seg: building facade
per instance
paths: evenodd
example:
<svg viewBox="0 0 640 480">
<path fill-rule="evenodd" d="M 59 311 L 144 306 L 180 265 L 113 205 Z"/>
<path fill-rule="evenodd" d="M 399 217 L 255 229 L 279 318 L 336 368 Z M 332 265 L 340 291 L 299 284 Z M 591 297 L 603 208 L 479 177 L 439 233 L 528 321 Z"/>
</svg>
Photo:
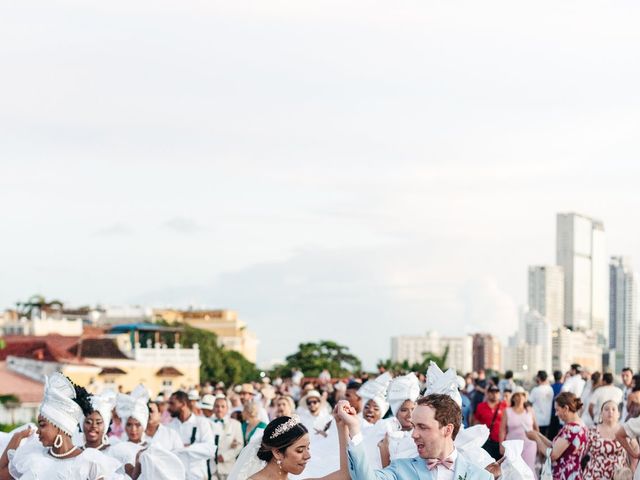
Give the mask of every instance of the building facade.
<svg viewBox="0 0 640 480">
<path fill-rule="evenodd" d="M 589 371 L 602 371 L 602 362 L 603 348 L 599 345 L 597 335 L 592 331 L 573 331 L 567 328 L 561 328 L 553 331 L 552 336 L 552 366 L 553 370 L 559 370 L 565 372 L 569 370 L 571 364 L 576 363 L 581 365 Z"/>
<path fill-rule="evenodd" d="M 561 266 L 553 265 L 543 265 L 541 266 L 530 266 L 528 270 L 528 302 L 529 308 L 538 312 L 547 319 L 552 328 L 559 328 L 564 326 L 564 273 Z"/>
<path fill-rule="evenodd" d="M 212 332 L 217 335 L 219 344 L 227 349 L 239 352 L 248 360 L 255 363 L 257 359 L 257 351 L 258 341 L 255 333 L 248 329 L 246 323 L 239 319 L 237 312 L 230 310 L 188 310 L 158 309 L 153 311 L 154 321 L 163 320 L 170 323 L 185 323 L 193 327 Z"/>
<path fill-rule="evenodd" d="M 622 367 L 629 367 L 636 373 L 640 366 L 640 335 L 638 306 L 637 301 L 638 275 L 634 271 L 629 257 L 615 256 L 610 259 L 609 271 L 610 275 L 609 330 L 609 346 L 615 353 L 615 370 L 619 371 Z"/>
<path fill-rule="evenodd" d="M 608 346 L 609 328 L 608 324 L 609 308 L 609 284 L 604 225 L 601 221 L 574 213 L 559 213 L 557 217 L 557 235 L 556 244 L 557 264 L 563 268 L 564 274 L 564 325 L 574 330 L 593 330 L 596 334 L 599 345 L 604 347 Z"/>
<path fill-rule="evenodd" d="M 484 333 L 478 333 L 473 335 L 472 341 L 473 359 L 472 367 L 474 371 L 483 370 L 489 370 L 502 371 L 502 345 L 498 338 L 490 334 Z"/>
<path fill-rule="evenodd" d="M 471 371 L 473 366 L 472 341 L 472 337 L 469 335 L 458 337 L 440 337 L 438 333 L 433 331 L 428 331 L 424 336 L 399 336 L 391 338 L 391 360 L 395 362 L 402 362 L 406 361 L 410 364 L 421 363 L 424 359 L 424 353 L 428 352 L 437 355 L 442 355 L 447 348 L 448 350 L 445 366 L 447 368 L 454 368 L 460 375 Z"/>
</svg>

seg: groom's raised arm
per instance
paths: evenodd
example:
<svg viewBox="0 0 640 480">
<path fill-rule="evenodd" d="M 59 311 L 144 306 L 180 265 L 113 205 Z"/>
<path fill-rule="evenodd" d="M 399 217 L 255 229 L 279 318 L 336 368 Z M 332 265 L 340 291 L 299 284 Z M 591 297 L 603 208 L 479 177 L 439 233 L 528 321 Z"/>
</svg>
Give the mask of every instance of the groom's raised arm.
<svg viewBox="0 0 640 480">
<path fill-rule="evenodd" d="M 348 468 L 352 480 L 400 480 L 393 462 L 390 466 L 384 469 L 373 469 L 368 461 L 365 449 L 363 443 L 362 433 L 360 431 L 360 421 L 355 410 L 351 408 L 347 402 L 340 402 L 337 409 L 340 417 L 348 428 L 349 434 L 351 439 L 348 446 Z"/>
</svg>

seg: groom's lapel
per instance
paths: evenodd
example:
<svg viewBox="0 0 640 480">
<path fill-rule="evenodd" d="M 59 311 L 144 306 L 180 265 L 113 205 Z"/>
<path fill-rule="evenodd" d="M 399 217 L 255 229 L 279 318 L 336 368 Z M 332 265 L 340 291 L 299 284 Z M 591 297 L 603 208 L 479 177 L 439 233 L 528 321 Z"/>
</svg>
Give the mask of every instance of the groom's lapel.
<svg viewBox="0 0 640 480">
<path fill-rule="evenodd" d="M 414 468 L 418 476 L 417 478 L 420 480 L 436 480 L 436 479 L 431 470 L 427 469 L 426 460 L 419 457 L 414 457 L 411 462 L 412 467 Z"/>
<path fill-rule="evenodd" d="M 467 475 L 468 463 L 461 454 L 461 453 L 458 449 L 458 455 L 455 463 L 453 480 L 467 480 Z"/>
</svg>

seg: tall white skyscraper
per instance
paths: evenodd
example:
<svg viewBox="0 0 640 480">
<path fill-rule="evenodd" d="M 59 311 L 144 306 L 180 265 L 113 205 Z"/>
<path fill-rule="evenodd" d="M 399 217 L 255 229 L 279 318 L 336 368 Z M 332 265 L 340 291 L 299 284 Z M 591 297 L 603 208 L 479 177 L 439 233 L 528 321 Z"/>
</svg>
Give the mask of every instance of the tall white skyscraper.
<svg viewBox="0 0 640 480">
<path fill-rule="evenodd" d="M 609 328 L 608 324 L 609 310 L 609 292 L 608 263 L 606 254 L 604 226 L 602 222 L 576 213 L 559 213 L 557 217 L 557 264 L 564 269 L 564 324 L 574 330 L 592 330 L 596 333 L 598 344 L 608 346 Z"/>
<path fill-rule="evenodd" d="M 547 319 L 552 329 L 561 328 L 564 324 L 564 275 L 562 267 L 555 265 L 546 265 L 544 266 L 530 266 L 528 270 L 528 300 L 529 308 L 536 311 Z"/>
<path fill-rule="evenodd" d="M 610 330 L 609 347 L 616 350 L 616 370 L 626 367 L 631 367 L 635 373 L 640 366 L 640 338 L 639 315 L 637 301 L 638 275 L 633 271 L 629 257 L 613 256 L 610 262 L 610 309 L 609 324 Z"/>
</svg>

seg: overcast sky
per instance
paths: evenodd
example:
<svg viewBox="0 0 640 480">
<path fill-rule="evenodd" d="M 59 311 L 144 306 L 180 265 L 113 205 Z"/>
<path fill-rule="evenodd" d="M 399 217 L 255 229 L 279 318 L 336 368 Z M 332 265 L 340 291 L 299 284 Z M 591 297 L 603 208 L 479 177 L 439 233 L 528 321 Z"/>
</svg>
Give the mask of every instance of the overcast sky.
<svg viewBox="0 0 640 480">
<path fill-rule="evenodd" d="M 610 254 L 628 254 L 640 261 L 639 193 L 640 155 L 640 5 L 636 2 L 341 1 L 78 1 L 23 0 L 0 5 L 0 237 L 0 305 L 8 306 L 37 292 L 75 304 L 193 305 L 235 309 L 260 338 L 260 363 L 292 354 L 299 342 L 329 338 L 348 345 L 370 367 L 390 354 L 390 336 L 437 330 L 448 335 L 482 330 L 507 335 L 517 327 L 517 307 L 526 301 L 526 266 L 555 261 L 555 213 L 575 210 L 604 220 Z"/>
</svg>

